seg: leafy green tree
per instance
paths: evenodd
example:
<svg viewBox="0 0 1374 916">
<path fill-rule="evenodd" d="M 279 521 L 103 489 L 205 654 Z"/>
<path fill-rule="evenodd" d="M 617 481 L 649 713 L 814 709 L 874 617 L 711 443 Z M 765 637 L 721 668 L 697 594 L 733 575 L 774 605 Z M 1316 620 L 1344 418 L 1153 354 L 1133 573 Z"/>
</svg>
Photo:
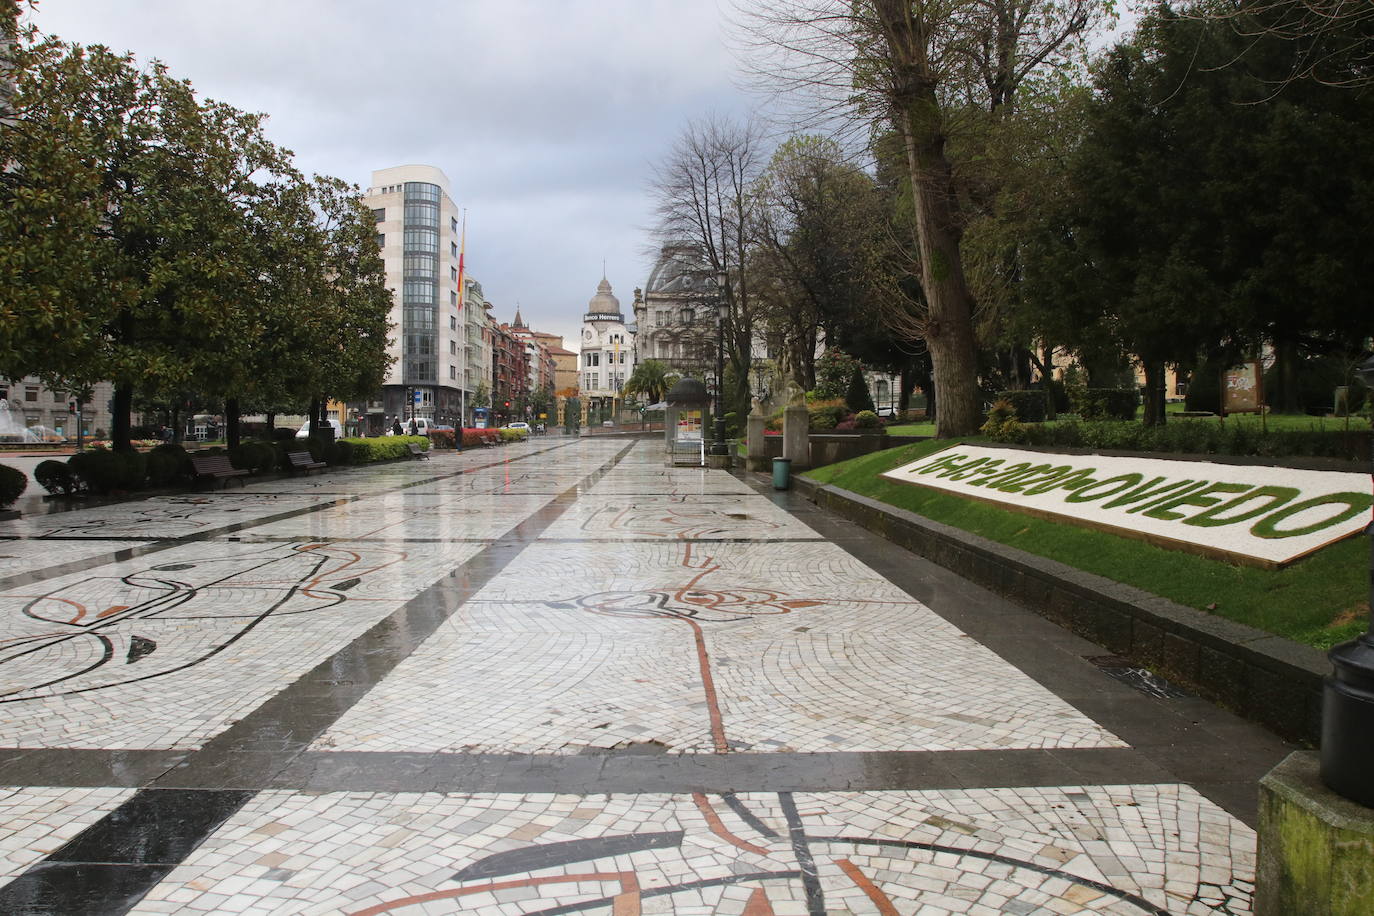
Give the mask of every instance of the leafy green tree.
<svg viewBox="0 0 1374 916">
<path fill-rule="evenodd" d="M 676 377 L 665 362 L 653 359 L 646 359 L 638 364 L 624 388 L 624 393 L 627 398 L 638 396 L 642 396 L 648 404 L 660 403 Z"/>
</svg>

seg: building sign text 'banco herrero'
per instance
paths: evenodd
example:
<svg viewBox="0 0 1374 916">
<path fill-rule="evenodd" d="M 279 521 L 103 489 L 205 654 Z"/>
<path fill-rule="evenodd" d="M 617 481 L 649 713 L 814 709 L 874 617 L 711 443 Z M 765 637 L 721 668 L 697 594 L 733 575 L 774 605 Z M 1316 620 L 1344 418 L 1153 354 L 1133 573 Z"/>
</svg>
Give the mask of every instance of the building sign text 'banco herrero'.
<svg viewBox="0 0 1374 916">
<path fill-rule="evenodd" d="M 1037 514 L 1051 516 L 1196 552 L 1227 554 L 1237 560 L 1269 566 L 1282 565 L 1365 528 L 1373 503 L 1368 476 L 1351 472 L 1331 472 L 1132 457 L 1078 456 L 966 445 L 957 445 L 882 475 L 892 479 L 990 501 Z"/>
</svg>

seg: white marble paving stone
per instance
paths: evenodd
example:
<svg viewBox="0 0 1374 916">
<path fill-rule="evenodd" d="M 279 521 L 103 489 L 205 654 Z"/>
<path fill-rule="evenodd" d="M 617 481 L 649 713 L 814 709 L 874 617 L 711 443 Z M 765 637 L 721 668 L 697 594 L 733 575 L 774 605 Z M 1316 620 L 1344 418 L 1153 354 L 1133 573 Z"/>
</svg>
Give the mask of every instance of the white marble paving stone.
<svg viewBox="0 0 1374 916">
<path fill-rule="evenodd" d="M 750 540 L 789 539 L 820 539 L 820 535 L 807 525 L 765 499 L 757 496 L 709 495 L 637 495 L 629 496 L 601 495 L 594 493 L 581 498 L 544 532 L 541 538 L 654 539 L 745 538 Z"/>
<path fill-rule="evenodd" d="M 205 533 L 229 525 L 251 522 L 277 514 L 332 502 L 334 498 L 321 494 L 280 494 L 236 490 L 154 497 L 144 500 L 35 516 L 0 522 L 0 535 L 27 538 L 142 538 L 169 539 Z"/>
<path fill-rule="evenodd" d="M 146 545 L 147 541 L 93 540 L 62 541 L 13 539 L 0 541 L 0 578 L 34 571 L 81 560 L 96 560 L 133 547 Z"/>
<path fill-rule="evenodd" d="M 736 875 L 793 871 L 798 867 L 781 801 L 774 793 L 744 793 L 739 800 L 776 835 L 760 833 L 715 796 L 705 797 L 728 836 L 719 835 L 690 796 L 656 794 L 596 796 L 409 793 L 298 793 L 282 790 L 257 794 L 136 905 L 134 913 L 211 912 L 232 899 L 265 913 L 348 912 L 438 891 L 476 890 L 416 907 L 424 913 L 521 912 L 576 905 L 617 892 L 617 883 L 585 880 L 494 890 L 490 884 L 536 877 L 631 871 L 644 890 Z M 798 793 L 795 797 L 829 913 L 875 913 L 878 907 L 839 864 L 848 861 L 901 913 L 1100 913 L 1139 916 L 1141 908 L 1124 897 L 1081 882 L 1097 882 L 1179 914 L 1213 913 L 1204 900 L 1224 901 L 1227 914 L 1249 913 L 1254 866 L 1254 834 L 1187 786 L 1147 785 L 845 793 Z M 456 881 L 455 873 L 495 853 L 544 848 L 548 857 L 566 841 L 681 830 L 681 845 Z M 760 888 L 776 913 L 806 912 L 799 880 L 771 878 L 643 898 L 643 912 L 740 914 Z M 1111 855 L 1093 851 L 1092 835 L 1116 833 L 1151 865 L 1139 875 L 1115 875 Z M 944 847 L 955 851 L 827 841 L 825 837 L 874 837 Z M 1205 854 L 1188 840 L 1199 823 L 1211 824 L 1219 842 Z M 1203 856 L 1218 885 L 1198 883 Z M 290 877 L 268 880 L 272 868 Z"/>
<path fill-rule="evenodd" d="M 497 496 L 480 494 L 442 495 L 401 491 L 255 527 L 251 533 L 258 537 L 337 537 L 365 539 L 434 538 L 449 540 L 490 539 L 501 537 L 550 501 L 553 496 L 540 494 Z"/>
<path fill-rule="evenodd" d="M 19 787 L 0 787 L 0 879 L 11 879 L 24 872 L 28 867 L 59 848 L 83 830 L 123 803 L 136 790 L 123 788 Z"/>
<path fill-rule="evenodd" d="M 137 559 L 100 567 L 92 573 L 67 575 L 0 596 L 0 613 L 10 642 L 0 650 L 0 693 L 10 699 L 0 720 L 0 747 L 136 748 L 197 747 L 483 548 L 481 544 L 246 544 L 211 542 L 182 545 Z M 82 671 L 102 658 L 108 647 L 110 661 L 90 671 Z M 29 639 L 42 641 L 46 650 L 32 653 Z M 154 651 L 137 656 L 136 646 L 151 644 Z M 78 612 L 85 614 L 75 627 L 69 623 Z"/>
<path fill-rule="evenodd" d="M 601 544 L 538 543 L 527 548 L 318 740 L 316 747 L 361 750 L 563 753 L 652 741 L 671 753 L 701 752 L 710 717 L 695 641 L 694 622 L 706 643 L 726 745 L 741 751 L 955 750 L 1124 746 L 1119 739 L 830 543 L 622 544 L 609 551 Z"/>
</svg>

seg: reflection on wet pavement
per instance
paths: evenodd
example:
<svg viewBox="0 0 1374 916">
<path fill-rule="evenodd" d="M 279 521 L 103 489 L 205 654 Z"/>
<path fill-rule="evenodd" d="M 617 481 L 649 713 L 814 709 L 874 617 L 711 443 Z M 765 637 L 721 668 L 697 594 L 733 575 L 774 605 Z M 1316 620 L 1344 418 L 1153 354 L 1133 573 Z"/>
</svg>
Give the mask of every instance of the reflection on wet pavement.
<svg viewBox="0 0 1374 916">
<path fill-rule="evenodd" d="M 787 496 L 767 494 L 728 472 L 667 468 L 656 440 L 547 438 L 516 446 L 249 485 L 244 490 L 119 504 L 0 525 L 0 710 L 0 851 L 6 853 L 0 912 L 273 913 L 777 912 L 1248 913 L 1255 839 L 1247 824 L 1209 798 L 1225 791 L 1178 778 L 1153 750 L 1149 698 L 1051 654 L 1016 666 L 953 623 L 993 597 L 925 605 L 911 593 L 964 594 L 949 574 L 891 572 L 886 548 Z"/>
</svg>

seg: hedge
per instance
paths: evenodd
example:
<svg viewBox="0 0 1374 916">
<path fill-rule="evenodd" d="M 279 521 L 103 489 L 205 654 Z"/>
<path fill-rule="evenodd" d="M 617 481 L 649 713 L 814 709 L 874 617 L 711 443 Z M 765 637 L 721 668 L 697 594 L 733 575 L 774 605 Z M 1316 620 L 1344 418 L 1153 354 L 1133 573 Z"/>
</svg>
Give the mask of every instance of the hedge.
<svg viewBox="0 0 1374 916">
<path fill-rule="evenodd" d="M 1018 420 L 1029 423 L 1036 423 L 1043 422 L 1047 417 L 1047 403 L 1046 392 L 1042 390 L 1010 390 L 997 393 L 996 400 L 1008 401 L 1014 409 Z"/>
<path fill-rule="evenodd" d="M 68 462 L 71 471 L 86 487 L 94 492 L 104 494 L 117 490 L 135 490 L 141 487 L 146 479 L 147 459 L 144 454 L 134 451 L 109 451 L 98 447 L 73 455 Z"/>
<path fill-rule="evenodd" d="M 428 449 L 430 444 L 429 439 L 425 436 L 392 436 L 388 437 L 346 438 L 337 440 L 326 449 L 324 459 L 333 465 L 358 465 L 399 458 L 409 457 L 410 453 L 407 446 L 411 444 L 419 445 L 423 449 Z"/>
<path fill-rule="evenodd" d="M 1163 426 L 1147 427 L 1142 424 L 1106 421 L 1086 422 L 1063 420 L 1051 425 L 1008 424 L 1001 430 L 1000 441 L 1045 447 L 1106 449 L 1110 450 L 1273 457 L 1325 457 L 1367 462 L 1374 435 L 1369 431 L 1315 430 L 1284 430 L 1263 432 L 1254 424 L 1223 423 L 1214 419 L 1171 419 Z"/>
<path fill-rule="evenodd" d="M 28 479 L 26 475 L 17 469 L 4 465 L 0 465 L 0 508 L 8 508 L 21 496 L 28 484 Z"/>
<path fill-rule="evenodd" d="M 485 444 L 498 444 L 501 440 L 499 430 L 492 428 L 465 428 L 462 432 L 462 443 L 464 449 L 480 447 Z"/>
<path fill-rule="evenodd" d="M 1089 388 L 1078 388 L 1070 387 L 1069 392 L 1072 411 L 1085 421 L 1111 419 L 1128 421 L 1135 419 L 1139 398 L 1138 392 L 1135 388 L 1117 389 Z"/>
<path fill-rule="evenodd" d="M 50 495 L 70 495 L 81 487 L 81 482 L 73 474 L 69 465 L 65 462 L 49 459 L 39 463 L 34 470 L 34 478 Z"/>
</svg>

